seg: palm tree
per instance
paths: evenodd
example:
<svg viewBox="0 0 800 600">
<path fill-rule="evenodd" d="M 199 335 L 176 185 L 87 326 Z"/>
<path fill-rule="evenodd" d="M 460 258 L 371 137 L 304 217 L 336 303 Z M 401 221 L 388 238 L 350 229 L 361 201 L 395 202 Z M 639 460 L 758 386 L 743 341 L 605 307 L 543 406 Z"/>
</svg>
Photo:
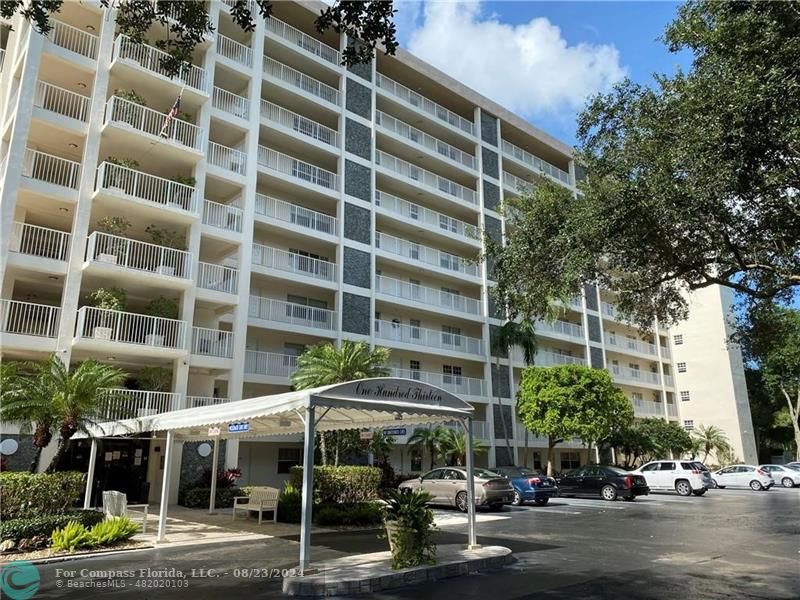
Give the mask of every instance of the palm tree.
<svg viewBox="0 0 800 600">
<path fill-rule="evenodd" d="M 421 428 L 415 429 L 414 433 L 408 438 L 408 445 L 411 447 L 412 451 L 422 455 L 423 450 L 427 450 L 430 457 L 430 470 L 434 468 L 436 457 L 442 454 L 448 439 L 448 431 L 444 428 L 440 426 L 435 427 Z"/>
<path fill-rule="evenodd" d="M 306 349 L 297 361 L 297 369 L 291 378 L 295 389 L 307 389 L 367 378 L 387 376 L 390 372 L 386 366 L 390 353 L 389 349 L 382 347 L 371 349 L 367 343 L 344 340 L 339 348 L 330 343 L 317 344 Z M 328 465 L 328 458 L 326 438 L 330 439 L 338 447 L 338 431 L 320 434 L 320 448 L 323 464 Z M 338 450 L 336 454 L 338 463 Z"/>
<path fill-rule="evenodd" d="M 446 429 L 446 437 L 442 451 L 445 456 L 458 466 L 462 466 L 465 464 L 467 452 L 467 439 L 466 432 L 462 429 Z M 483 440 L 477 439 L 473 439 L 472 449 L 474 455 L 481 455 L 488 452 L 488 446 Z"/>
<path fill-rule="evenodd" d="M 704 455 L 701 462 L 705 462 L 711 452 L 723 453 L 730 452 L 731 448 L 727 436 L 723 430 L 718 427 L 713 425 L 705 426 L 700 425 L 697 429 L 692 432 L 692 435 L 699 445 L 699 449 L 703 451 Z"/>
</svg>

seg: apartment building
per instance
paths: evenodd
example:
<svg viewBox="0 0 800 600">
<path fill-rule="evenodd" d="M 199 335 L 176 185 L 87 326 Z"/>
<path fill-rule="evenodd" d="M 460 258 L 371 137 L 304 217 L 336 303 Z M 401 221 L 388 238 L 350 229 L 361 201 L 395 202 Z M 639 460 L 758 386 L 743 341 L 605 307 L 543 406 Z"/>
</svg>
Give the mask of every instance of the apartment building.
<svg viewBox="0 0 800 600">
<path fill-rule="evenodd" d="M 490 298 L 486 265 L 477 263 L 482 229 L 498 239 L 511 232 L 499 209 L 504 199 L 525 189 L 534 174 L 543 174 L 574 192 L 578 173 L 569 147 L 405 51 L 348 69 L 339 64 L 344 38 L 315 32 L 312 19 L 322 4 L 275 2 L 273 17 L 245 33 L 232 22 L 227 1 L 208 4 L 215 32 L 202 42 L 179 78 L 166 77 L 158 48 L 135 44 L 115 30 L 114 13 L 93 2 L 65 3 L 46 38 L 20 20 L 2 31 L 1 97 L 2 266 L 2 356 L 8 359 L 38 359 L 56 351 L 69 363 L 91 358 L 116 364 L 132 375 L 107 409 L 109 418 L 200 406 L 286 391 L 299 354 L 311 343 L 355 339 L 391 348 L 391 374 L 422 380 L 457 393 L 476 406 L 476 433 L 491 446 L 484 464 L 542 461 L 546 441 L 524 434 L 511 408 L 524 362 L 516 350 L 496 366 L 489 341 L 502 316 Z M 539 323 L 537 365 L 576 363 L 608 369 L 634 405 L 635 415 L 682 419 L 674 376 L 674 345 L 669 332 L 657 329 L 646 340 L 616 317 L 612 294 L 588 286 L 553 323 Z M 224 464 L 241 467 L 245 483 L 276 483 L 301 456 L 298 438 L 227 442 Z M 107 467 L 158 484 L 162 447 L 157 438 L 102 453 Z M 187 444 L 183 449 L 183 479 L 193 477 L 208 461 L 206 447 Z M 556 468 L 567 469 L 587 460 L 587 451 L 578 440 L 557 449 Z M 404 444 L 412 430 L 398 426 L 397 469 L 419 469 Z M 101 302 L 96 290 L 125 289 L 125 302 Z M 161 134 L 167 113 L 180 94 L 180 114 Z M 500 414 L 509 418 L 512 452 L 508 457 Z M 156 25 L 149 40 L 164 35 Z"/>
</svg>

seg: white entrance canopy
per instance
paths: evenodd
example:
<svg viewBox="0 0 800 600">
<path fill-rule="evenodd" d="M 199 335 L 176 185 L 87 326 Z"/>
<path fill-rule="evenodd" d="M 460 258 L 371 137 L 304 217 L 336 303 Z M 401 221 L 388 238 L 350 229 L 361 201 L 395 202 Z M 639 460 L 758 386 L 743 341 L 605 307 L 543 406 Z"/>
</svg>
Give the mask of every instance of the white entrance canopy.
<svg viewBox="0 0 800 600">
<path fill-rule="evenodd" d="M 202 407 L 181 410 L 99 425 L 89 431 L 91 437 L 122 436 L 145 432 L 166 432 L 167 436 L 158 535 L 159 541 L 164 539 L 174 441 L 215 440 L 212 472 L 217 472 L 218 440 L 304 433 L 304 448 L 300 564 L 302 570 L 308 567 L 310 559 L 310 528 L 313 497 L 306 491 L 313 489 L 314 443 L 316 431 L 419 425 L 455 421 L 462 422 L 467 434 L 467 470 L 471 473 L 473 468 L 472 431 L 473 407 L 448 391 L 416 380 L 399 378 L 374 378 Z M 467 477 L 469 528 L 469 546 L 476 545 L 475 528 L 474 479 Z M 212 477 L 211 506 L 213 511 L 216 478 Z M 91 468 L 87 478 L 87 503 L 93 474 Z M 90 467 L 96 454 L 96 445 L 93 441 Z"/>
</svg>

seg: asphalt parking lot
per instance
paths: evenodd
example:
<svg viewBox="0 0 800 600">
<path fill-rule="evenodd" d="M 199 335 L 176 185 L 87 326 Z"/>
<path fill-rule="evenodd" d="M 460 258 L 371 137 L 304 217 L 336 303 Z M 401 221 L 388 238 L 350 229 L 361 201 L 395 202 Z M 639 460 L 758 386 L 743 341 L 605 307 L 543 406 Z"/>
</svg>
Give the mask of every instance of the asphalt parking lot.
<svg viewBox="0 0 800 600">
<path fill-rule="evenodd" d="M 705 496 L 684 498 L 668 493 L 648 495 L 632 503 L 558 497 L 547 506 L 508 507 L 500 513 L 478 513 L 478 542 L 510 546 L 518 562 L 501 570 L 391 591 L 370 597 L 386 599 L 525 599 L 610 599 L 673 600 L 677 598 L 797 599 L 800 595 L 800 489 L 775 489 L 765 492 L 731 489 L 709 491 Z M 281 569 L 296 562 L 296 540 L 289 538 L 233 545 L 169 547 L 123 555 L 113 559 L 86 559 L 42 568 L 42 587 L 37 598 L 87 598 L 87 589 L 56 588 L 55 568 L 130 569 L 146 568 L 213 569 L 228 573 L 241 566 Z M 280 598 L 280 580 L 227 577 L 192 577 L 187 588 L 144 589 L 133 587 L 101 590 L 103 598 L 219 598 L 232 595 L 254 598 Z M 386 541 L 378 538 L 378 530 L 319 534 L 311 538 L 317 560 L 385 549 Z M 454 510 L 436 509 L 440 543 L 459 543 L 465 539 L 466 517 Z"/>
</svg>

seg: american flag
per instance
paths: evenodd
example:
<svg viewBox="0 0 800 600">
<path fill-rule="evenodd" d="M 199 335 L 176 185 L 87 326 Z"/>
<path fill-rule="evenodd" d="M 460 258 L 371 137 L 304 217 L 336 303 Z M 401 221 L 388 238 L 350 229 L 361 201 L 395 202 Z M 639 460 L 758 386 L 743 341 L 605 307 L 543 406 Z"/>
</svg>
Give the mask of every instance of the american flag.
<svg viewBox="0 0 800 600">
<path fill-rule="evenodd" d="M 169 126 L 173 118 L 177 116 L 180 110 L 181 99 L 182 91 L 177 97 L 168 114 L 166 115 L 160 134 L 161 137 L 168 137 L 168 132 Z"/>
</svg>

